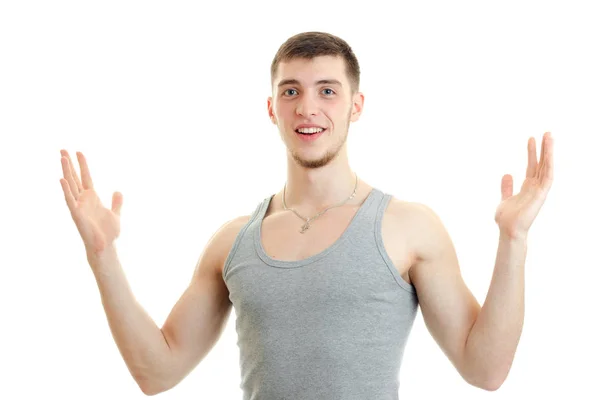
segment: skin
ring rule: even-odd
[[[364,95],[359,92],[353,93],[346,75],[344,64],[340,58],[325,56],[307,60],[296,60],[280,63],[273,83],[272,94],[267,101],[268,114],[272,123],[276,125],[287,150],[287,173],[286,204],[304,215],[313,215],[330,205],[348,197],[355,183],[355,175],[349,164],[347,152],[347,139],[350,123],[357,121],[361,115],[364,103]],[[300,140],[294,130],[297,125],[303,123],[313,123],[326,128],[326,132],[315,142],[307,143]],[[317,81],[326,79],[339,81],[341,83],[317,84]],[[279,84],[293,78],[298,83]],[[359,181],[359,185],[366,185]]]
[[[394,233],[389,237],[401,237],[413,259],[407,277],[415,287],[425,323],[433,337],[464,379],[473,385],[488,390],[497,390],[505,380],[512,364],[522,329],[524,312],[524,271],[528,232],[547,196],[553,181],[553,139],[547,131],[543,136],[539,161],[534,138],[529,138],[526,176],[519,193],[513,194],[512,176],[505,174],[500,183],[501,201],[496,210],[495,219],[499,229],[497,256],[492,279],[486,299],[481,307],[462,279],[458,259],[448,232],[435,212],[425,205],[391,199],[383,229]],[[212,237],[199,259],[190,284],[174,307],[162,328],[158,327],[133,297],[118,259],[115,244],[120,232],[120,216],[123,199],[122,193],[114,192],[110,209],[102,206],[93,186],[91,175],[84,154],[76,152],[81,172],[81,180],[67,151],[61,150],[63,177],[60,181],[68,208],[84,243],[89,263],[96,278],[113,337],[132,375],[145,394],[157,394],[175,386],[205,357],[220,336],[231,309],[220,269],[238,232],[248,220],[248,216],[239,217],[224,224]],[[286,204],[304,215],[313,215],[332,204],[347,198],[355,183],[355,176],[349,165],[346,141],[350,124],[358,120],[364,106],[364,94],[352,91],[341,58],[326,56],[308,60],[293,60],[280,64],[274,80],[272,94],[267,101],[268,114],[287,149]],[[328,128],[319,139],[309,143],[299,140],[294,130],[299,123],[313,123]],[[360,190],[354,202],[360,202],[371,186],[359,179]],[[340,83],[317,83],[326,78]],[[281,82],[290,79],[296,81],[280,86]],[[407,237],[405,226],[411,226]]]
[[[528,158],[526,176],[519,193],[513,195],[513,180],[511,175],[503,175],[500,186],[501,201],[496,210],[495,219],[499,229],[498,248],[492,281],[484,304],[480,305],[462,279],[456,252],[447,230],[435,212],[425,205],[392,199],[388,211],[398,230],[410,223],[412,233],[408,241],[415,260],[409,271],[410,280],[417,290],[424,321],[433,337],[464,379],[475,386],[488,390],[497,390],[505,380],[512,364],[524,323],[524,269],[527,246],[527,234],[546,198],[553,181],[553,137],[547,132],[543,135],[539,162],[537,157],[535,139],[530,136],[527,146]],[[359,120],[364,104],[364,96],[361,92],[353,93],[341,58],[326,56],[308,60],[297,59],[280,64],[273,85],[273,93],[267,103],[270,120],[277,126],[288,151],[288,172],[286,193],[286,203],[304,215],[313,215],[327,206],[345,198],[353,186],[353,174],[348,162],[346,142],[350,123]],[[297,139],[294,127],[300,123],[315,123],[328,129],[328,133],[312,143],[305,143]],[[322,79],[336,79],[342,84],[317,84]],[[295,82],[279,86],[292,78]]]

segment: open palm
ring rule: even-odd
[[[501,186],[501,192],[502,200],[496,211],[495,220],[499,227],[501,232],[511,238],[520,237],[526,237],[527,233],[540,210],[552,185],[554,172],[553,167],[553,139],[549,131],[543,135],[541,148],[540,161],[537,160],[535,138],[530,138],[528,142],[528,162],[525,179],[518,194],[513,195],[513,181],[512,176],[508,174],[503,176]]]
[[[64,177],[60,181],[68,208],[85,245],[87,251],[93,255],[97,255],[110,246],[119,235],[120,231],[120,212],[123,201],[122,195],[118,192],[113,193],[111,210],[104,207],[95,191],[85,157],[80,151],[76,153],[79,163],[81,174],[81,180],[79,179],[67,150],[61,150],[61,161]]]

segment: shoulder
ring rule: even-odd
[[[427,257],[430,253],[435,251],[436,245],[447,241],[447,232],[439,215],[429,206],[421,202],[402,200],[392,196],[385,214],[390,223],[388,224],[392,229],[404,232],[408,243],[411,249],[418,258]]]
[[[216,244],[219,248],[222,260],[224,262],[236,238],[242,229],[249,221],[252,216],[250,215],[243,215],[234,218],[224,223],[216,232],[213,237]]]
[[[196,268],[196,273],[201,272],[203,265],[211,265],[210,269],[217,273],[221,273],[225,262],[232,248],[236,238],[243,227],[249,222],[251,215],[242,215],[229,220],[220,225],[214,232],[204,247]]]
[[[214,246],[218,252],[220,259],[220,268],[222,268],[236,240],[241,231],[260,210],[264,203],[266,201],[272,198],[274,196],[269,196],[262,200],[251,213],[238,216],[227,221],[220,226],[211,239],[211,242],[214,242]]]
[[[392,195],[385,213],[396,219],[400,219],[409,220],[414,223],[424,224],[427,225],[432,223],[439,222],[440,218],[439,217],[432,208],[425,204],[420,202],[404,200],[398,198]]]

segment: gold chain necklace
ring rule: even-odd
[[[300,233],[303,233],[310,228],[310,222],[317,218],[323,214],[330,209],[336,207],[340,206],[355,197],[357,189],[358,183],[358,178],[356,172],[355,175],[356,179],[354,189],[352,194],[345,200],[337,204],[331,206],[318,213],[314,216],[310,218],[304,217],[297,213],[295,209],[287,208],[285,201],[285,191],[287,183],[284,185],[284,189],[282,194],[283,206],[285,210],[290,210],[294,212],[297,216],[305,222],[301,228]]]

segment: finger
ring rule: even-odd
[[[115,192],[113,193],[112,202],[112,206],[111,208],[114,213],[120,216],[120,213],[123,202],[123,197],[121,193],[119,192]]]
[[[548,137],[548,142],[546,151],[545,162],[545,172],[544,170],[545,179],[543,184],[544,188],[549,188],[551,185],[554,178],[553,154],[554,143],[553,139],[550,133]]]
[[[540,162],[539,167],[537,173],[537,177],[541,183],[544,179],[546,170],[547,160],[547,148],[548,138],[548,134],[547,132],[543,134],[541,146]]]
[[[69,184],[66,180],[61,178],[60,181],[63,191],[66,203],[72,215],[75,213],[76,205],[76,201],[71,191]]]
[[[64,179],[67,181],[71,194],[75,200],[79,197],[79,191],[73,177],[71,170],[72,169],[67,158],[65,157],[61,157],[61,164],[62,166]]]
[[[65,150],[61,150],[61,155],[65,156],[68,160],[70,165],[71,172],[73,176],[73,179],[76,185],[78,190],[77,195],[83,191],[83,188],[80,180],[75,169],[74,164],[71,159],[69,153]]]
[[[528,141],[528,164],[526,172],[526,177],[531,178],[535,176],[537,168],[537,160],[536,145],[534,137],[530,137]]]
[[[507,174],[503,176],[501,183],[501,196],[502,202],[513,195],[513,180],[511,174]]]
[[[83,186],[84,189],[93,189],[93,184],[92,180],[87,163],[87,162],[84,156],[81,152],[76,152],[79,161],[80,167]]]

